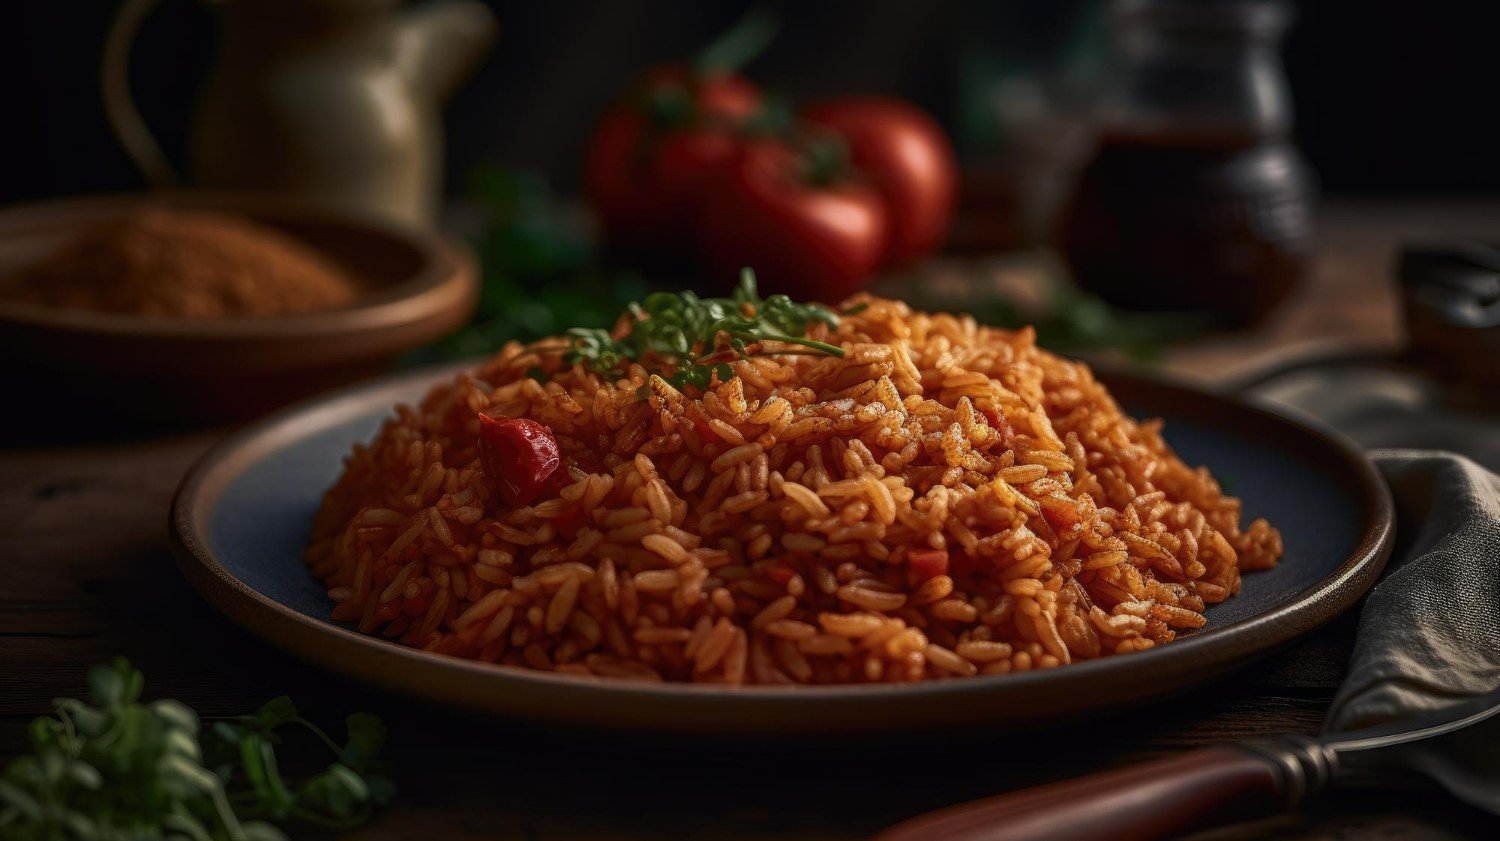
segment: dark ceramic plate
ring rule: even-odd
[[[1241,595],[1209,610],[1206,629],[1156,649],[1038,672],[893,686],[783,687],[730,688],[585,678],[468,661],[406,648],[332,621],[326,591],[302,566],[303,548],[322,494],[339,473],[342,459],[354,443],[370,439],[396,402],[414,400],[452,368],[381,381],[297,407],[246,430],[212,450],[186,477],[174,501],[171,526],[180,567],[198,591],[233,621],[301,658],[392,690],[481,711],[609,727],[729,733],[854,731],[979,723],[1010,725],[1117,708],[1202,683],[1321,626],[1353,604],[1374,582],[1391,550],[1392,506],[1388,492],[1368,460],[1347,442],[1250,405],[1189,388],[1125,376],[1105,377],[1116,395],[1136,416],[1163,416],[1168,440],[1189,463],[1207,465],[1244,504],[1247,517],[1265,516],[1281,529],[1288,551],[1274,570],[1245,575]]]

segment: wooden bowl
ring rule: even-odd
[[[475,260],[466,246],[446,236],[346,210],[308,206],[271,197],[224,194],[175,193],[67,199],[0,209],[0,278],[38,261],[87,229],[148,205],[235,213],[281,231],[318,250],[349,272],[367,291],[354,305],[334,310],[281,316],[202,320],[151,318],[115,313],[63,309],[0,300],[0,382],[8,395],[26,395],[22,404],[106,411],[121,421],[182,424],[248,418],[299,397],[387,370],[401,354],[452,332],[468,320],[478,296]]]

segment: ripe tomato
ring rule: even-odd
[[[668,66],[647,72],[622,102],[605,112],[592,137],[585,165],[585,184],[611,248],[628,254],[650,256],[680,253],[682,240],[701,191],[738,152],[737,125],[761,107],[762,96],[758,88],[738,75],[697,76],[684,67]]]
[[[810,122],[827,127],[841,135],[848,143],[851,160],[882,193],[889,221],[889,242],[883,264],[898,265],[933,250],[946,238],[957,195],[958,175],[955,155],[942,128],[929,115],[907,102],[883,97],[852,97],[827,100],[802,109],[801,116]]]
[[[699,209],[698,244],[703,262],[723,282],[732,283],[744,266],[755,268],[762,291],[792,293],[802,299],[836,303],[858,289],[877,266],[885,247],[886,217],[879,194],[869,185],[847,179],[823,183],[808,178],[806,159],[786,145],[768,140],[747,144]]]

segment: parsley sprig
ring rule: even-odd
[[[566,332],[573,344],[563,359],[569,364],[582,363],[603,375],[619,377],[630,362],[661,366],[656,372],[676,387],[710,388],[716,376],[721,383],[733,377],[729,361],[751,357],[811,353],[842,357],[844,351],[837,346],[808,337],[809,328],[818,323],[837,327],[839,315],[823,305],[797,303],[781,293],[760,299],[753,270],[746,268],[730,298],[700,298],[689,290],[680,293],[656,292],[627,307],[627,330],[618,338],[609,330],[579,327]],[[767,342],[794,346],[800,350],[764,346]]]
[[[89,676],[92,703],[69,698],[56,701],[54,716],[38,718],[30,726],[32,752],[13,761],[0,778],[0,837],[17,841],[175,839],[198,841],[285,841],[286,835],[273,824],[291,821],[336,830],[352,828],[366,820],[395,793],[378,757],[386,735],[379,719],[363,713],[349,716],[343,745],[302,717],[287,697],[274,698],[254,713],[216,721],[204,732],[196,712],[172,699],[141,703],[144,677],[121,658],[109,665],[94,667]],[[295,726],[310,731],[336,758],[320,773],[301,779],[283,776],[275,754],[284,730]]]

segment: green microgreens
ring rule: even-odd
[[[647,360],[666,367],[656,372],[675,387],[710,388],[715,379],[724,383],[733,376],[729,361],[757,356],[774,356],[810,353],[843,357],[842,348],[806,336],[816,322],[835,327],[840,319],[834,311],[818,304],[800,304],[781,294],[760,299],[753,270],[743,269],[740,281],[730,298],[701,298],[689,291],[678,293],[656,292],[627,308],[628,331],[617,339],[609,330],[578,328],[567,331],[573,345],[563,359],[569,364],[581,363],[605,376],[619,377],[629,363]],[[765,348],[760,344],[767,342],[798,346],[804,350]]]
[[[37,718],[29,727],[33,751],[13,761],[0,778],[0,837],[22,841],[146,839],[190,839],[194,841],[286,841],[286,836],[274,823],[292,822],[338,830],[349,829],[365,821],[395,793],[378,756],[386,733],[376,717],[360,713],[347,718],[347,738],[343,745],[302,717],[287,697],[273,699],[251,714],[216,721],[205,732],[195,711],[170,698],[142,704],[143,676],[121,658],[110,665],[95,667],[89,674],[92,704],[71,698],[55,701],[55,717]],[[295,780],[278,769],[276,750],[287,727],[301,727],[326,746],[335,758],[322,772]]]

